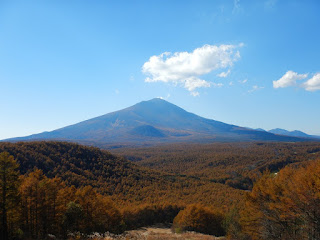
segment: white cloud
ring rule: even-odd
[[[162,96],[156,98],[158,98],[164,100],[165,100],[169,99],[171,95],[169,94],[168,93],[166,97],[162,97]]]
[[[229,82],[229,86],[233,86],[233,82],[231,82],[233,81]]]
[[[195,97],[198,96],[199,96],[199,92],[195,92],[197,91],[193,92],[190,92],[191,95]]]
[[[205,45],[196,49],[192,52],[177,52],[175,53],[165,52],[157,56],[151,56],[149,60],[142,66],[142,72],[150,77],[145,78],[145,82],[159,82],[172,83],[177,85],[181,85],[189,91],[194,93],[191,95],[200,95],[193,90],[203,87],[210,87],[211,83],[199,77],[218,69],[224,69],[231,66],[240,58],[240,54],[237,48],[243,46],[243,44],[238,45],[222,45],[218,46],[214,45]]]
[[[213,86],[219,88],[223,86],[223,84],[221,83],[212,83]]]
[[[251,89],[247,92],[251,93],[261,89],[264,89],[264,87],[260,87],[260,86],[255,85],[251,88],[253,89]]]
[[[196,77],[189,77],[185,79],[184,83],[184,87],[190,91],[192,91],[196,89],[196,88],[205,87],[210,87],[211,84],[208,82],[204,80],[200,79]]]
[[[242,10],[240,3],[240,0],[234,0],[233,8],[232,13],[234,14],[243,12],[243,8]]]
[[[307,80],[307,81],[300,85],[300,87],[301,87],[308,91],[315,91],[320,90],[320,73],[315,74],[312,78],[311,78]]]
[[[291,71],[287,71],[279,80],[273,81],[273,87],[276,88],[283,88],[296,85],[296,81],[299,80],[301,80],[307,78],[308,74],[299,74],[295,72]]]
[[[219,74],[217,74],[218,77],[225,78],[230,74],[231,70],[230,69],[226,72],[222,72]]]
[[[239,83],[244,84],[248,82],[248,80],[246,79],[242,80],[240,80]]]

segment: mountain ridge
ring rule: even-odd
[[[312,138],[320,139],[320,136],[315,135],[311,135],[306,133],[299,130],[288,131],[288,130],[280,128],[275,128],[267,131],[267,130],[261,128],[257,128],[253,130],[255,130],[259,131],[272,133],[278,135],[291,136],[295,137]]]
[[[274,128],[276,129],[272,129],[267,132],[269,132],[275,134],[290,136],[299,137],[305,137],[310,138],[314,137],[316,138],[320,136],[318,136],[310,135],[304,132],[297,130],[289,131],[284,129],[278,128]]]
[[[201,117],[193,113],[188,112],[181,108],[160,98],[155,98],[148,101],[143,101],[127,108],[109,113],[49,132],[45,132],[24,137],[8,139],[4,141],[21,141],[44,140],[59,140],[76,142],[81,143],[88,143],[92,145],[99,146],[107,144],[124,143],[129,143],[135,145],[146,143],[152,144],[159,143],[182,142],[205,142],[220,141],[222,142],[231,141],[307,141],[311,139],[304,137],[286,136],[255,130]]]

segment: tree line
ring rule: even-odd
[[[175,221],[175,225],[179,225],[185,230],[194,230],[206,233],[214,233],[219,234],[223,233],[222,226],[222,222],[219,222],[220,228],[216,231],[209,231],[205,226],[181,225],[180,223],[182,219],[189,219],[188,221],[194,217],[187,212],[187,216],[181,217],[181,213],[185,212],[184,206],[173,205],[164,203],[153,205],[147,204],[119,209],[109,197],[98,193],[95,189],[90,186],[86,186],[78,188],[74,186],[67,186],[66,183],[59,178],[47,178],[40,169],[35,169],[23,175],[19,174],[18,169],[19,165],[9,153],[3,151],[0,155],[0,192],[2,197],[0,202],[1,208],[1,223],[0,227],[1,239],[5,240],[14,239],[48,239],[51,235],[63,239],[68,239],[68,234],[79,232],[85,234],[96,232],[102,233],[109,232],[118,234],[124,231],[159,223],[164,223],[169,224]],[[197,216],[197,221],[204,216],[211,216],[209,218],[201,221],[206,222],[212,221],[215,217],[221,220],[221,216],[212,212],[207,213],[208,209],[204,208],[204,214],[202,208],[198,206],[193,212],[200,212]]]
[[[21,144],[19,148],[12,148],[15,156],[0,150],[0,209],[1,223],[0,227],[1,239],[46,239],[52,236],[62,239],[70,238],[70,233],[80,232],[84,234],[110,232],[118,234],[124,231],[159,223],[172,223],[173,231],[196,231],[217,236],[226,235],[228,239],[250,240],[279,239],[320,239],[320,161],[308,158],[317,154],[317,148],[308,146],[310,151],[304,160],[293,162],[279,171],[267,170],[257,176],[251,191],[242,191],[240,195],[234,194],[236,190],[225,185],[187,176],[164,175],[141,168],[138,175],[133,169],[138,168],[123,160],[117,162],[117,157],[104,153],[114,162],[104,168],[101,163],[108,164],[109,159],[97,158],[101,153],[94,148],[92,152],[90,148],[67,143],[39,143],[35,144]],[[87,180],[74,185],[70,172],[76,174],[80,172],[87,175]],[[117,194],[111,195],[103,190],[103,186],[110,186],[110,189],[117,189]],[[38,163],[29,168],[22,168],[20,164],[29,165],[32,160]],[[89,173],[92,169],[96,174],[109,173],[108,178],[100,175],[94,176]],[[38,165],[45,169],[47,165],[56,167],[46,170],[39,169]],[[126,185],[128,179],[135,181],[130,185]],[[62,163],[61,157],[69,164]],[[63,178],[54,175],[58,172]],[[294,151],[291,155],[298,155]],[[110,183],[104,183],[109,179]]]
[[[235,202],[239,201],[244,197],[244,192],[238,189],[216,182],[187,175],[184,176],[175,174],[162,173],[133,163],[122,157],[116,156],[107,151],[93,147],[89,147],[77,144],[65,142],[47,141],[49,142],[40,141],[36,142],[0,143],[0,152],[5,151],[9,152],[19,164],[19,170],[22,175],[26,174],[35,169],[40,169],[47,178],[59,178],[68,186],[74,186],[77,188],[88,186],[92,186],[97,192],[103,195],[108,195],[121,208],[128,206],[148,204],[163,204],[161,203],[184,205],[191,204],[197,202],[207,205],[215,206],[226,210]]]
[[[202,179],[206,179],[216,183],[221,183],[237,189],[246,190],[251,190],[255,181],[259,178],[262,172],[268,169],[272,172],[276,172],[290,164],[299,163],[318,158],[320,157],[320,142],[303,142],[293,143],[271,142],[235,142],[235,143],[187,144],[176,144],[147,147],[133,148],[120,148],[110,150],[115,154],[124,156],[139,165],[150,169],[178,175],[189,176]]]

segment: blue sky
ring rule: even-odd
[[[320,134],[320,67],[319,62],[320,44],[320,1],[275,0],[257,1],[234,0],[184,1],[173,0],[157,1],[85,1],[81,0],[29,1],[0,1],[0,139],[27,135],[52,130],[127,107],[144,100],[161,97],[189,111],[205,117],[246,127],[270,129],[278,127],[293,130],[297,129],[312,134]]]

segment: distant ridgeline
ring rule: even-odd
[[[46,132],[24,137],[8,139],[5,141],[10,141],[55,140],[69,141],[106,148],[111,148],[115,146],[131,145],[135,146],[140,145],[153,145],[161,143],[186,142],[197,142],[201,143],[218,142],[272,141],[292,142],[305,141],[320,141],[320,139],[306,134],[290,133],[286,134],[277,132],[269,132],[251,129],[228,124],[214,120],[208,119],[198,116],[164,100],[157,98],[148,101],[144,101],[127,108],[59,129],[50,132]]]

